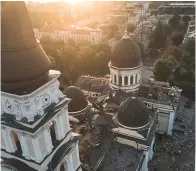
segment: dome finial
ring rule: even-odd
[[[130,38],[127,32],[127,29],[126,31],[125,29],[124,34],[122,38],[123,39],[129,39]]]

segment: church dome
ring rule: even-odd
[[[112,50],[111,61],[111,65],[118,68],[131,68],[138,67],[141,63],[141,53],[139,48],[127,34],[125,31],[125,35],[122,38],[122,39],[118,41],[115,45]]]
[[[64,93],[67,97],[71,99],[71,101],[68,105],[68,111],[71,112],[75,112],[80,111],[86,108],[88,104],[88,102],[85,95],[84,94],[80,89],[74,86],[71,86],[67,88],[64,92]]]
[[[28,14],[26,7],[24,2],[2,2],[1,32],[2,30],[1,37],[1,48],[2,78],[1,76],[2,82],[2,91],[10,92],[14,89],[21,89],[25,91],[31,87],[38,88],[42,84],[37,84],[40,80],[47,79],[48,72],[50,68],[50,63],[49,59],[40,44],[36,39],[34,33]],[[18,92],[12,92],[17,93]]]
[[[144,103],[141,101],[133,97],[126,99],[124,102],[123,101],[119,107],[117,118],[117,121],[124,126],[129,127],[140,127],[144,126],[148,123],[149,119],[149,115],[148,110]]]

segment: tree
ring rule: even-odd
[[[168,56],[172,56],[174,60],[179,61],[180,61],[182,52],[182,50],[176,46],[170,45],[172,46],[167,47],[164,51],[163,56],[170,57]]]
[[[160,81],[166,81],[164,82],[168,81],[169,78],[172,72],[171,67],[170,69],[170,64],[169,60],[165,57],[164,57],[162,58],[161,58],[155,61],[155,63],[153,65],[153,72],[155,79],[155,80]]]
[[[183,33],[179,32],[176,32],[172,33],[172,34],[170,38],[172,42],[173,45],[176,46],[180,45],[182,42],[184,38],[184,37]]]
[[[188,27],[188,23],[182,23],[178,24],[177,28],[176,28],[178,32],[186,33],[184,32],[186,32]]]
[[[134,24],[128,24],[127,27],[127,32],[132,32],[130,33],[134,32],[134,31],[136,27]]]
[[[195,56],[195,39],[189,38],[188,40],[187,38],[186,44],[185,42],[182,46],[183,50],[191,55],[191,56]]]
[[[179,15],[175,15],[169,19],[168,24],[172,26],[173,29],[175,29],[178,25],[180,23],[181,17]]]
[[[172,29],[171,25],[167,24],[163,24],[163,32],[166,37],[168,36],[172,33]]]
[[[150,41],[148,47],[149,48],[153,50],[155,52],[162,47],[163,47],[166,40],[166,36],[165,36],[163,28],[163,24],[159,21],[156,28],[153,30]]]
[[[182,19],[183,22],[186,23],[187,23],[191,21],[191,17],[189,16],[183,16]]]
[[[144,46],[141,42],[136,42],[136,43],[140,49],[141,55],[141,56],[142,61],[145,57],[145,53]]]

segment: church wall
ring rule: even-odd
[[[133,147],[139,150],[147,149],[148,147],[148,146],[141,144],[137,143],[134,141],[128,140],[123,138],[117,137],[116,140],[118,143],[125,144]]]
[[[5,126],[3,130],[2,128],[2,137],[7,143],[6,147],[4,144],[3,150],[4,149],[9,152],[15,152],[17,149],[16,144],[14,140],[14,137],[12,137],[12,132],[14,131],[18,136],[21,146],[22,150],[22,154],[26,159],[30,159],[35,161],[37,162],[41,162],[44,158],[47,155],[51,152],[53,147],[50,133],[49,128],[49,124],[53,119],[56,123],[56,132],[58,137],[57,138],[58,140],[62,140],[67,134],[70,130],[70,125],[69,127],[67,104],[57,115],[57,116],[50,121],[43,127],[41,127],[45,129],[41,129],[38,134],[34,135],[31,135],[20,132],[17,130],[11,129]]]
[[[73,164],[72,162],[73,168],[75,171],[80,165],[79,151],[78,149],[80,149],[78,147],[78,143],[76,143],[76,145],[74,149],[71,154],[72,156],[72,160]]]
[[[111,63],[109,63],[110,73],[110,86],[115,89],[122,89],[126,91],[135,91],[139,87],[141,78],[141,67],[131,68],[124,69],[118,68],[114,68],[116,67],[111,66]]]
[[[174,122],[175,116],[174,112],[170,112],[170,117],[168,123],[169,121],[168,128],[167,135],[172,135],[173,126]]]
[[[30,162],[21,158],[19,158],[11,154],[7,153],[6,154],[3,150],[2,152],[2,156],[4,156],[6,158],[13,158],[21,161],[27,164],[28,165],[29,165],[33,168],[40,171],[45,171],[47,167],[48,164],[53,156],[62,144],[63,144],[69,141],[72,136],[72,133],[70,132],[65,139],[66,140],[63,140],[59,146],[45,159],[41,165],[39,164],[35,164],[37,163]]]
[[[42,154],[42,156],[46,156],[47,154],[47,141],[46,143],[44,135],[40,135],[38,140],[39,142],[40,150]]]
[[[30,157],[29,155],[29,159],[36,160],[35,158],[35,156],[36,158],[35,153],[32,140],[31,138],[27,138],[26,141],[29,153]]]
[[[63,95],[62,94],[59,89],[59,81],[55,78],[30,94],[21,96],[16,95],[3,92],[1,92],[2,97],[1,102],[1,108],[2,112],[0,113],[7,113],[16,116],[16,120],[20,120],[25,117],[30,121],[34,121],[34,117],[37,115],[43,115],[44,113],[44,109],[52,103],[57,102],[59,97]]]
[[[159,104],[146,101],[143,101],[149,109],[155,108],[153,109],[158,109],[158,133],[163,134],[172,135],[173,123],[174,121],[177,108],[177,107],[172,108],[172,106]]]
[[[74,146],[73,150],[70,151],[65,157],[62,161],[57,167],[55,170],[55,171],[61,171],[60,169],[62,164],[63,165],[64,165],[65,168],[69,171],[74,171],[79,167],[81,163],[80,162],[78,147],[78,143],[77,142],[75,146]]]
[[[6,142],[5,144],[6,138],[3,136],[5,136],[4,133],[3,129],[2,131],[1,129],[1,148],[6,150]]]

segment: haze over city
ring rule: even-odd
[[[195,1],[94,1],[72,0],[59,1],[35,0],[33,1],[2,1],[1,25],[1,84],[1,171],[8,171],[159,171],[191,171],[195,170],[195,58]]]

